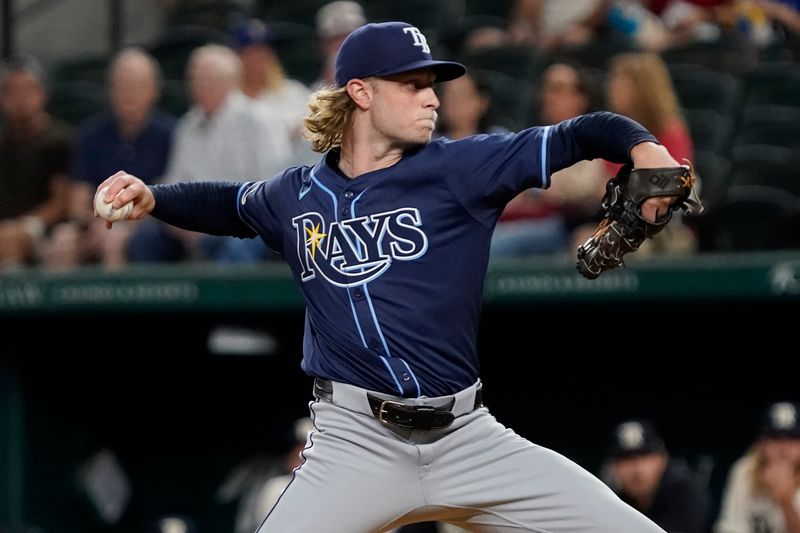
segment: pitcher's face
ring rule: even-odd
[[[401,145],[413,146],[429,142],[435,127],[437,112],[440,102],[433,89],[434,75],[428,68],[380,78],[371,78],[370,83],[374,92],[374,104],[371,109],[371,118],[374,129],[381,135]]]

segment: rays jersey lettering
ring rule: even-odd
[[[296,231],[298,257],[302,268],[301,277],[303,283],[319,275],[331,284],[341,287],[351,287],[370,282],[384,273],[391,265],[393,260],[412,261],[424,255],[428,247],[428,238],[421,228],[422,222],[419,209],[407,207],[385,212],[328,223],[319,212],[308,212],[293,218],[292,223]]]

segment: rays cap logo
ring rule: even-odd
[[[427,40],[418,28],[404,22],[369,23],[355,30],[343,41],[337,56],[335,71],[335,82],[338,87],[343,87],[352,79],[361,79],[374,76],[387,76],[411,71],[423,68],[431,68],[435,74],[437,82],[448,81],[462,76],[466,71],[466,66],[455,62],[433,60]]]

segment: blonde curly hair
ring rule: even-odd
[[[304,135],[312,144],[312,149],[317,152],[323,153],[333,148],[341,146],[343,134],[352,116],[355,104],[347,92],[346,87],[338,88],[331,87],[316,91],[311,97],[309,104],[309,114],[304,120],[305,130]]]

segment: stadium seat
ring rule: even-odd
[[[786,249],[798,247],[798,201],[796,197],[782,190],[764,186],[742,186],[730,187],[723,203],[704,217],[701,233],[701,242],[703,247],[716,251],[733,251]]]
[[[731,182],[732,186],[747,185],[764,185],[784,190],[793,194],[800,199],[800,177],[794,164],[792,150],[784,147],[763,145],[738,146],[733,150]]]
[[[425,31],[441,32],[461,25],[466,12],[464,0],[438,0],[434,1],[428,0],[371,0],[364,5],[368,21],[375,22],[398,20],[410,23]]]
[[[726,190],[730,183],[731,161],[727,158],[716,153],[696,148],[695,153],[694,165],[699,184],[699,193],[704,205],[708,209],[713,209],[721,200],[724,195]]]
[[[103,110],[106,105],[106,92],[104,87],[100,84],[87,81],[64,81],[52,86],[47,105],[48,112],[54,116],[73,125],[77,125],[86,118]]]
[[[787,62],[766,62],[745,76],[747,90],[746,105],[780,105],[800,107],[800,66]]]
[[[503,46],[501,47],[493,47],[481,48],[465,52],[460,59],[470,69],[488,70],[505,74],[523,80],[532,80],[538,77],[542,64],[542,59],[534,48],[522,46]]]
[[[234,0],[193,0],[178,3],[175,9],[168,13],[165,26],[170,27],[197,26],[226,31],[234,18],[244,16],[243,9],[241,3]]]
[[[669,68],[675,89],[682,107],[687,110],[694,109],[712,110],[727,116],[734,115],[741,102],[744,87],[740,80],[728,73],[718,72],[702,66],[682,64],[671,64]]]
[[[158,102],[158,108],[176,117],[180,117],[188,111],[191,105],[191,101],[188,92],[187,82],[182,79],[167,79],[162,82],[160,98]]]
[[[617,33],[613,33],[603,37],[602,39],[595,40],[585,45],[561,48],[555,53],[558,57],[572,60],[586,67],[596,68],[604,70],[608,70],[610,62],[615,56],[622,53],[639,51],[638,47],[627,37]]]
[[[506,19],[510,18],[514,0],[465,0],[467,15],[484,15],[496,17],[501,17]]]
[[[273,45],[279,57],[288,77],[296,79],[308,85],[317,80],[322,69],[324,58],[317,40],[317,35],[314,27],[302,24],[277,21],[269,24],[275,36]]]
[[[51,78],[54,84],[67,81],[85,81],[100,84],[105,84],[109,60],[108,56],[86,55],[74,57],[60,60],[52,66],[52,74]]]
[[[787,106],[751,106],[743,109],[741,119],[734,135],[734,146],[759,144],[789,147],[800,147],[800,108]]]
[[[716,153],[722,153],[726,152],[730,141],[733,129],[733,119],[719,112],[708,109],[686,109],[684,113],[688,125],[695,149]]]
[[[475,73],[483,78],[489,86],[492,96],[492,106],[494,123],[512,131],[516,131],[532,125],[528,123],[534,91],[533,84],[507,75],[503,73],[489,70],[476,70]]]
[[[753,69],[758,63],[759,57],[757,48],[742,38],[733,33],[713,42],[692,43],[688,45],[667,49],[660,54],[667,64],[679,63],[700,65],[715,70],[738,75]]]
[[[279,2],[262,0],[264,7],[263,11],[266,22],[271,25],[275,22],[289,22],[315,27],[317,13],[320,8],[332,0],[295,0]]]

